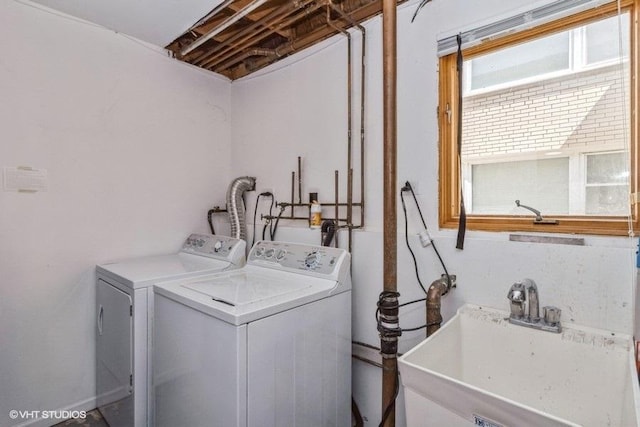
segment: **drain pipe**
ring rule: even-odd
[[[383,210],[384,214],[383,249],[383,282],[384,292],[397,293],[397,204],[396,200],[397,184],[396,158],[397,154],[397,120],[396,116],[397,62],[396,42],[397,34],[397,7],[396,0],[383,0],[383,122],[384,126],[383,145]],[[391,409],[382,425],[386,427],[395,427],[395,391],[398,386],[397,347],[396,341],[396,354],[383,354],[382,393],[382,410],[384,418],[387,407]],[[381,339],[381,349],[384,344]]]
[[[226,200],[231,228],[230,237],[247,241],[247,237],[245,212],[245,208],[242,197],[245,191],[251,191],[255,190],[256,177],[243,176],[245,177],[239,177],[232,181],[227,191]]]
[[[441,313],[441,300],[443,296],[447,294],[450,288],[449,286],[447,277],[443,275],[440,279],[435,280],[428,288],[426,299],[426,336],[429,337],[439,329],[443,320]]]

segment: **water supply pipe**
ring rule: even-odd
[[[396,163],[397,159],[397,119],[396,115],[397,99],[397,7],[396,0],[383,0],[383,152],[383,222],[384,226],[383,235],[383,287],[385,292],[397,292],[397,177]],[[398,376],[397,353],[394,357],[383,357],[382,390],[382,406],[383,418],[388,407],[389,411],[382,425],[386,427],[395,427],[395,399]]]
[[[247,240],[246,222],[245,213],[245,208],[242,197],[245,191],[251,191],[255,190],[256,177],[245,176],[234,179],[227,190],[226,200],[231,228],[230,236],[237,239]]]

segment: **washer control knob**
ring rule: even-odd
[[[274,254],[275,250],[272,248],[270,248],[266,250],[265,254],[265,258],[271,258]]]
[[[316,268],[319,262],[321,255],[317,252],[313,252],[309,253],[306,257],[304,263],[305,263],[305,267],[309,269],[313,269]]]
[[[286,249],[279,249],[276,255],[276,259],[277,261],[281,261],[285,256],[287,252]]]
[[[224,244],[220,241],[216,241],[214,245],[214,252],[219,252],[223,245]]]
[[[258,258],[259,257],[263,256],[265,251],[265,247],[264,246],[260,246],[256,249],[255,254]]]

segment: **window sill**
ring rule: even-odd
[[[467,215],[466,230],[500,232],[534,232],[591,235],[622,236],[629,236],[629,222],[627,218],[613,217],[600,217],[596,219],[589,217],[563,216],[544,217],[550,219],[558,220],[558,224],[536,224],[531,216],[507,216],[485,215]],[[440,227],[445,229],[458,228],[458,216],[440,220]],[[632,224],[636,234],[640,229],[640,225],[636,219]]]

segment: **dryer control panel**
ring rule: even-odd
[[[244,240],[234,238],[225,236],[200,234],[194,233],[189,236],[185,241],[182,247],[181,252],[213,258],[230,261],[239,254],[244,255],[246,244]]]
[[[252,264],[284,270],[291,270],[303,273],[306,272],[312,272],[318,275],[335,276],[343,263],[349,262],[348,251],[338,248],[295,243],[260,241],[255,244],[250,253],[247,262]]]

